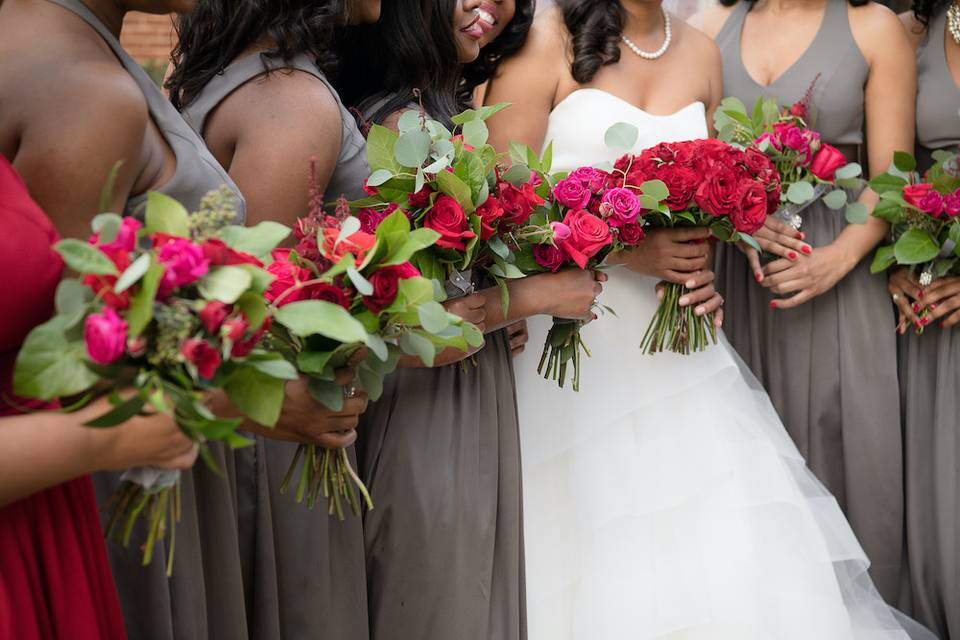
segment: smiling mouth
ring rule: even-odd
[[[478,10],[475,10],[473,19],[466,25],[460,31],[470,37],[479,40],[492,28],[492,25],[483,20]]]
[[[492,27],[496,25],[498,21],[496,16],[492,13],[483,8],[479,8],[475,10],[481,21]]]

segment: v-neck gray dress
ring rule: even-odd
[[[505,330],[486,334],[486,344],[472,359],[441,367],[399,369],[385,380],[383,396],[363,415],[357,441],[363,475],[376,506],[364,519],[372,640],[525,640],[526,620],[521,495],[521,465],[516,389],[511,353]]]
[[[292,493],[280,494],[280,486],[297,449],[297,444],[256,436],[256,446],[236,451],[236,473],[249,638],[260,640],[368,640],[367,606],[361,519],[348,514],[343,522],[328,514],[321,505],[312,509],[296,502]],[[201,134],[208,117],[227,96],[248,82],[268,73],[308,73],[326,86],[340,103],[335,91],[308,55],[300,55],[287,62],[257,52],[233,63],[206,85],[184,110],[184,117]],[[365,156],[365,142],[350,114],[341,104],[342,136],[338,163],[325,191],[329,200],[342,194],[352,199],[363,197],[362,182],[370,174]],[[306,157],[303,166],[304,181],[309,174]],[[352,446],[349,452],[356,465]]]
[[[905,587],[902,602],[904,610],[933,630],[944,640],[960,639],[960,328],[942,329],[931,324],[919,337],[912,329],[900,338],[899,368],[904,425],[907,559],[909,568],[909,585]],[[944,45],[947,6],[930,21],[929,29],[918,52],[917,155],[923,171],[932,164],[931,154],[934,149],[956,149],[960,142],[960,91],[947,64]]]
[[[182,473],[182,520],[177,524],[175,558],[172,579],[165,576],[166,543],[156,545],[152,565],[143,568],[141,547],[145,540],[145,527],[137,527],[128,548],[108,542],[108,553],[129,637],[138,640],[200,640],[208,638],[245,638],[247,634],[240,560],[233,458],[229,450],[220,443],[211,443],[209,448],[213,459],[226,475],[217,475],[200,460],[193,468]],[[243,201],[231,180],[207,150],[202,141],[185,122],[139,65],[125,53],[119,42],[89,9],[78,0],[50,0],[86,22],[100,35],[142,90],[152,119],[177,158],[175,175],[157,190],[178,200],[190,210],[195,210],[208,191],[227,185],[237,194],[237,205],[242,223]],[[101,506],[120,485],[120,474],[103,472],[92,476]],[[136,215],[146,199],[146,194],[129,198],[124,213]]]
[[[763,384],[810,468],[838,500],[872,563],[871,575],[886,601],[895,603],[901,566],[903,517],[902,451],[896,357],[895,319],[884,277],[869,274],[869,255],[832,289],[792,310],[771,310],[772,294],[757,283],[743,255],[726,247],[718,258],[719,284],[726,301],[725,331],[730,341]],[[724,62],[724,94],[738,97],[750,107],[759,96],[776,97],[783,106],[799,101],[814,81],[813,102],[816,118],[813,124],[825,141],[842,149],[851,160],[863,159],[864,94],[869,68],[851,33],[846,0],[828,0],[820,30],[807,51],[770,86],[761,86],[748,74],[741,57],[741,34],[751,3],[737,3],[716,39]],[[843,215],[818,202],[804,211],[803,231],[809,244],[819,248],[832,243],[848,224]]]

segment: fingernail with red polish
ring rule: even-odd
[[[810,246],[806,245],[800,250],[806,255],[811,255],[812,253],[812,249]]]
[[[921,299],[925,298],[924,297],[924,291],[922,290],[920,290],[918,294],[918,298]]]
[[[803,240],[804,238],[805,240],[805,233],[803,232],[798,232],[797,235],[797,239]]]
[[[912,306],[912,308],[915,313],[919,313],[920,311],[920,307],[919,303],[914,303]]]
[[[770,301],[769,306],[770,304],[770,308],[775,309],[777,309],[777,302],[775,301]]]
[[[932,303],[930,306],[931,311],[936,309],[938,305],[936,303]]]
[[[941,329],[945,329],[945,322],[940,322],[939,324],[939,328]]]
[[[759,282],[762,280],[762,272],[758,271],[754,273],[756,281]]]
[[[789,259],[794,260],[796,260],[798,258],[798,254],[796,252],[792,251],[788,253],[788,255]]]

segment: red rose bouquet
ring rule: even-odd
[[[868,217],[866,208],[860,203],[848,201],[846,188],[857,188],[863,186],[862,169],[858,163],[848,163],[842,152],[836,148],[823,142],[819,133],[810,127],[812,86],[801,101],[782,110],[775,99],[759,97],[749,115],[743,102],[733,97],[725,98],[714,114],[714,123],[720,140],[742,147],[756,149],[770,158],[781,178],[781,190],[777,195],[780,200],[776,216],[798,230],[802,224],[801,211],[814,202],[822,198],[825,204],[833,210],[845,209],[847,219],[852,223],[863,223]]]
[[[431,229],[439,235],[436,243],[416,254],[411,260],[424,276],[444,283],[445,294],[458,297],[472,293],[481,272],[499,284],[507,305],[505,279],[522,277],[511,251],[502,239],[502,235],[523,224],[542,202],[535,174],[514,168],[501,172],[497,165],[497,153],[487,142],[488,132],[484,120],[507,105],[498,105],[465,112],[454,117],[456,135],[420,111],[410,110],[403,113],[398,122],[399,134],[380,126],[371,126],[367,140],[367,158],[373,172],[364,184],[369,197],[351,204],[364,232],[373,233],[384,219],[396,211],[403,211],[414,229]]]
[[[336,412],[342,408],[344,397],[350,395],[335,380],[335,369],[345,366],[362,348],[368,350],[357,366],[357,385],[375,400],[382,394],[383,378],[395,368],[401,352],[417,356],[430,367],[437,352],[447,347],[463,350],[482,344],[483,336],[476,327],[447,312],[436,299],[435,286],[410,262],[440,239],[440,233],[427,228],[412,229],[407,215],[395,209],[370,232],[364,230],[362,218],[350,217],[350,206],[341,199],[336,216],[323,213],[320,196],[314,193],[311,215],[300,220],[294,232],[298,241],[295,249],[274,249],[268,271],[274,278],[265,294],[275,318],[271,337],[273,346],[309,378],[308,389],[314,398]],[[358,515],[361,505],[350,483],[355,484],[369,509],[373,506],[367,490],[350,465],[345,450],[330,451],[314,445],[300,445],[280,489],[285,492],[296,475],[296,502],[305,500],[312,507],[321,494],[328,500],[328,513],[344,519],[344,501]]]
[[[667,186],[668,193],[659,207],[651,207],[643,217],[647,227],[701,226],[710,228],[715,237],[726,242],[743,242],[758,248],[752,234],[762,227],[767,216],[775,211],[779,205],[780,178],[769,158],[752,147],[742,150],[718,140],[709,139],[660,144],[637,155],[625,155],[615,163],[611,185],[628,190],[642,190],[641,185],[657,179]],[[686,291],[682,285],[667,282],[659,307],[642,340],[641,347],[646,354],[667,350],[684,354],[704,350],[710,342],[717,342],[712,315],[696,316],[691,307],[681,308],[678,302]]]
[[[960,275],[960,167],[957,154],[937,150],[934,157],[936,164],[922,176],[918,173],[916,160],[909,153],[897,152],[894,157],[894,163],[887,172],[872,179],[868,185],[881,196],[873,215],[890,223],[892,243],[878,248],[871,266],[872,273],[879,273],[894,265],[907,266],[920,272],[919,279],[921,286],[928,286],[935,278]],[[930,310],[924,309],[921,313],[921,324]],[[916,328],[922,333],[924,324]]]
[[[164,412],[174,417],[183,431],[199,444],[202,457],[213,467],[206,442],[223,441],[235,448],[249,443],[235,431],[242,419],[222,419],[210,413],[204,393],[222,387],[248,417],[267,426],[275,423],[282,405],[284,382],[297,373],[282,357],[259,348],[270,322],[263,294],[271,278],[248,248],[269,248],[288,233],[268,225],[249,230],[230,225],[235,217],[230,191],[210,193],[192,217],[177,201],[158,193],[149,193],[144,222],[110,213],[97,215],[89,242],[65,238],[54,247],[80,279],[63,279],[56,293],[56,316],[31,332],[18,356],[14,376],[15,392],[22,396],[48,400],[87,394],[74,408],[90,398],[97,383],[131,387],[137,392],[126,400],[113,393],[113,410],[86,424],[97,429],[118,425],[143,412]],[[139,468],[125,471],[122,486],[109,504],[108,535],[127,545],[137,520],[146,519],[148,533],[143,550],[143,564],[150,563],[154,546],[169,530],[171,537],[167,571],[171,573],[176,523],[179,518],[179,471]],[[110,204],[108,187],[102,208]]]

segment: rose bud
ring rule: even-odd
[[[212,335],[216,335],[221,325],[228,316],[232,310],[232,306],[218,301],[211,301],[206,303],[200,312],[199,317],[208,334]]]
[[[200,377],[209,380],[214,376],[221,363],[221,357],[219,352],[203,340],[191,338],[184,341],[181,346],[181,353],[185,360],[195,367]]]

